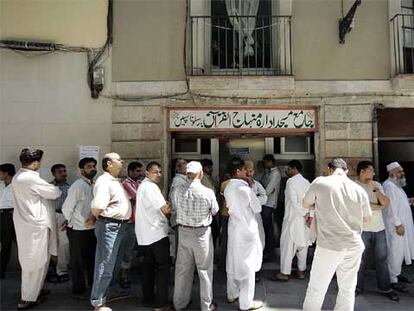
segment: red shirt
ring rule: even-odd
[[[122,183],[123,186],[126,192],[129,199],[130,199],[132,211],[131,216],[129,223],[135,223],[135,218],[136,200],[136,196],[137,190],[140,184],[140,182],[139,181],[135,181],[129,177],[127,177]]]

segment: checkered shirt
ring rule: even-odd
[[[177,224],[186,226],[197,227],[209,226],[212,220],[212,216],[218,212],[219,208],[214,192],[210,189],[202,185],[199,180],[195,180],[190,183],[181,186],[177,188],[173,203],[175,204],[177,211]]]

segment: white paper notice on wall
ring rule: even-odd
[[[100,146],[79,146],[79,160],[84,158],[89,157],[96,159],[97,162],[99,162],[99,156]]]

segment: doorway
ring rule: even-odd
[[[264,168],[262,164],[262,160],[265,154],[265,138],[223,138],[219,140],[219,176],[222,177],[226,173],[228,164],[235,157],[239,157],[244,160],[248,160],[253,161],[256,167],[255,170],[255,174],[254,178],[257,180],[260,180],[264,173]]]

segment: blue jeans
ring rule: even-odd
[[[95,233],[97,241],[95,259],[94,280],[91,295],[91,302],[92,306],[97,307],[106,303],[106,298],[108,289],[111,282],[120,244],[125,233],[125,227],[126,223],[117,223],[104,219],[98,218],[95,227]]]
[[[363,289],[364,285],[364,278],[365,266],[367,258],[367,253],[368,249],[373,249],[374,251],[376,271],[377,287],[379,292],[385,293],[391,291],[389,273],[387,263],[387,247],[385,230],[377,232],[373,232],[363,231],[362,235],[362,239],[365,245],[365,249],[362,256],[360,268],[358,274],[357,288]]]
[[[131,223],[127,223],[126,225],[125,223],[125,233],[120,246],[119,250],[118,259],[120,262],[120,268],[126,270],[130,269],[131,268],[131,264],[133,257],[133,251],[136,244],[135,224]]]

